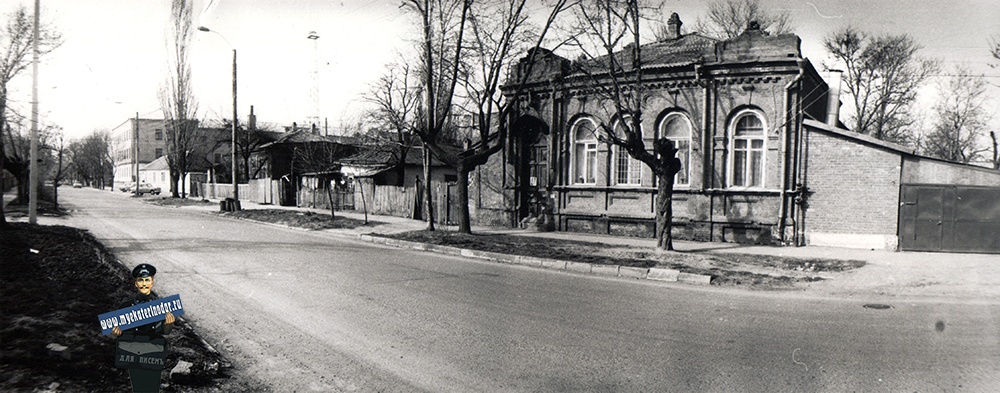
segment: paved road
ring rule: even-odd
[[[236,364],[243,376],[257,378],[278,391],[978,391],[1000,390],[1000,310],[992,305],[908,300],[885,311],[863,308],[863,301],[806,296],[800,293],[757,292],[667,284],[541,270],[377,246],[321,232],[307,232],[216,217],[188,210],[147,205],[108,191],[66,189],[61,198],[76,211],[61,223],[88,228],[130,266],[150,261],[159,268],[157,288],[161,294],[181,293],[189,320]]]

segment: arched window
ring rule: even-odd
[[[613,149],[612,161],[613,165],[612,179],[615,185],[622,185],[637,186],[641,184],[642,163],[630,155],[624,147],[615,145]],[[630,116],[624,116],[616,122],[613,129],[616,135],[621,139],[625,139],[625,127],[631,125],[632,120]],[[641,136],[641,128],[638,134]]]
[[[673,142],[674,146],[677,150],[676,156],[681,162],[681,169],[675,176],[675,185],[682,186],[690,186],[690,172],[689,168],[690,158],[690,152],[692,133],[692,125],[689,118],[684,114],[679,112],[675,112],[667,115],[662,121],[660,125],[660,135]]]
[[[753,110],[745,110],[737,114],[731,125],[731,152],[732,162],[730,176],[731,187],[764,188],[766,125],[761,114]]]
[[[588,118],[581,118],[574,122],[571,128],[571,134],[573,137],[573,154],[572,159],[573,163],[571,176],[574,184],[596,184],[597,144],[596,131],[597,127],[593,120]]]

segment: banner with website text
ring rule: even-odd
[[[167,312],[171,313],[175,316],[184,315],[184,310],[178,293],[167,297],[153,300],[143,303],[99,315],[98,318],[104,335],[111,334],[113,328],[116,327],[123,330],[156,322],[164,319]]]

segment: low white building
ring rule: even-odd
[[[161,188],[162,193],[167,194],[170,192],[170,171],[166,156],[162,156],[147,164],[142,166],[139,171],[140,181]],[[185,174],[184,189],[189,195],[192,191],[192,178],[204,174],[200,172],[189,172]]]

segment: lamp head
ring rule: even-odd
[[[210,32],[211,30],[207,27],[203,26],[199,26],[197,29],[200,31],[206,32]]]

